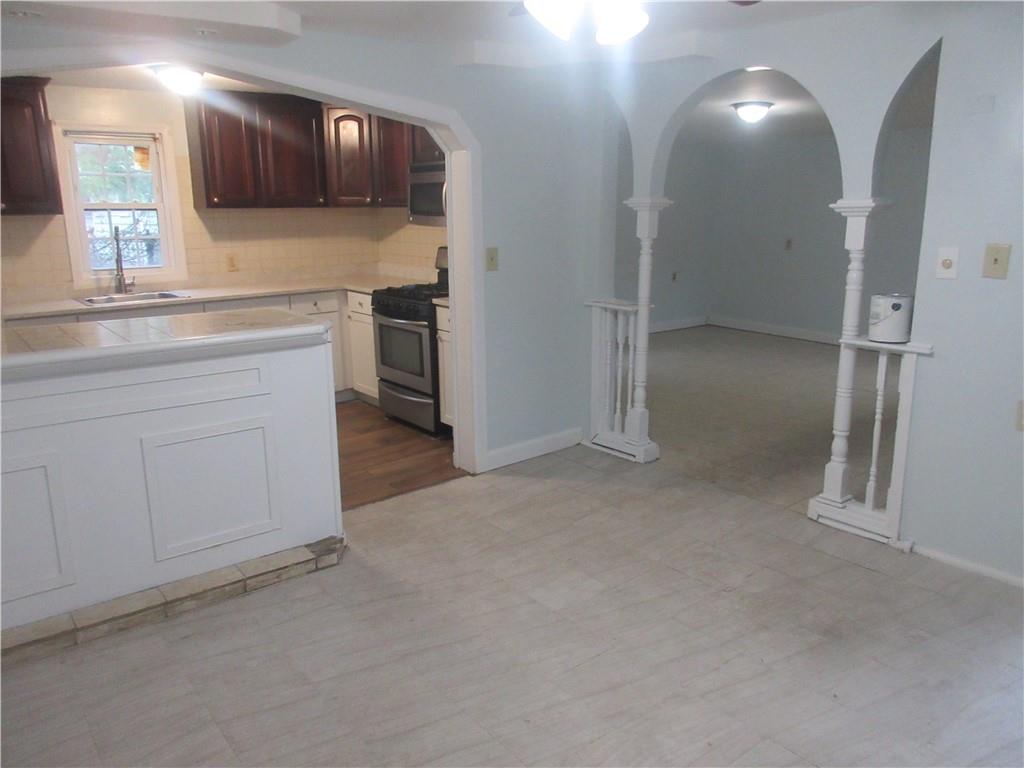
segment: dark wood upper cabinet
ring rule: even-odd
[[[3,79],[0,83],[0,147],[0,161],[2,165],[0,172],[0,199],[4,214],[60,214],[62,209],[54,143],[46,103],[44,89],[49,78],[18,77]]]
[[[197,207],[224,208],[255,207],[260,203],[257,188],[255,106],[250,94],[220,92],[216,100],[201,101],[197,104],[199,133],[194,138],[198,140],[202,159],[202,177],[205,188],[205,196],[198,190],[194,190]],[[195,147],[190,145],[190,153],[195,154]]]
[[[185,100],[185,111],[196,208],[288,207],[334,207],[406,206],[410,160],[411,126],[395,120],[373,116],[359,110],[327,106],[300,97],[288,95],[221,91],[202,100]]]
[[[270,94],[260,94],[256,101],[260,178],[259,190],[260,204],[265,207],[319,207],[327,204],[324,175],[324,133],[321,104],[300,97]]]
[[[376,205],[386,207],[406,207],[408,200],[409,149],[410,125],[387,118],[373,116],[371,119],[373,127],[373,158],[375,197]]]
[[[371,206],[374,202],[372,133],[370,115],[356,110],[334,107],[324,107],[327,184],[329,205],[342,207]]]
[[[444,151],[440,147],[432,138],[425,127],[413,125],[411,129],[411,140],[410,165],[413,170],[424,170],[443,169],[445,161]]]

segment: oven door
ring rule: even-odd
[[[384,316],[374,311],[373,316],[376,345],[376,368],[378,377],[432,397],[434,376],[430,344],[431,330],[428,321],[401,320]]]
[[[414,172],[409,174],[409,183],[408,206],[410,222],[423,225],[446,226],[446,197],[447,189],[445,172],[438,172],[418,173]]]

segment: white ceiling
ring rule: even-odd
[[[742,72],[727,76],[707,86],[702,98],[687,118],[682,130],[688,135],[695,135],[707,139],[756,134],[825,134],[831,131],[830,125],[818,102],[796,81],[787,75],[774,71]],[[739,119],[731,105],[742,101],[768,101],[774,104],[768,115],[758,124],[747,124]]]
[[[282,45],[300,38],[305,30],[331,30],[350,35],[432,43],[447,49],[514,49],[518,55],[504,55],[509,62],[531,65],[568,60],[602,60],[614,56],[643,60],[676,57],[680,35],[726,33],[731,30],[761,27],[811,16],[840,13],[861,3],[839,2],[763,2],[745,7],[723,0],[709,2],[648,0],[644,3],[652,23],[631,43],[615,51],[595,45],[589,18],[583,21],[568,45],[544,30],[517,2],[476,0],[459,2],[401,1],[268,2],[261,0],[238,2],[28,2],[24,0],[3,0],[4,44],[17,46],[17,29],[24,25],[53,25],[84,32],[93,29],[109,34],[172,38],[219,40],[264,45]]]

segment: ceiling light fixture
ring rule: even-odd
[[[639,0],[593,0],[592,13],[596,30],[595,41],[601,45],[617,45],[630,40],[646,28],[650,20],[648,15],[642,8]],[[550,32],[564,41],[569,40],[584,11],[585,0],[524,0],[525,9]]]
[[[735,103],[731,105],[734,109],[741,120],[751,124],[759,122],[767,115],[769,111],[774,105],[772,102],[762,101],[747,101]]]
[[[569,40],[576,25],[583,12],[584,4],[583,0],[525,0],[525,8],[533,17],[554,35],[565,41]]]
[[[162,84],[172,91],[180,95],[191,95],[198,91],[202,84],[202,73],[178,66],[155,67],[154,72]]]
[[[649,15],[642,9],[638,0],[597,0],[593,4],[593,15],[596,28],[596,42],[601,45],[617,45],[630,40],[646,28],[649,22]]]
[[[745,67],[745,71],[750,72],[767,71],[771,71],[772,69],[771,67],[760,65],[751,66]]]

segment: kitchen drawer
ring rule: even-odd
[[[227,311],[258,308],[268,308],[289,309],[289,304],[286,296],[264,296],[262,297],[251,297],[235,299],[208,301],[204,303],[204,312]]]
[[[348,291],[348,307],[349,311],[368,315],[372,314],[371,296],[367,294],[352,291]]]
[[[448,307],[437,306],[436,311],[437,327],[438,331],[451,332],[450,311]]]
[[[291,295],[291,311],[302,314],[312,314],[339,311],[339,303],[338,294],[333,292]]]

